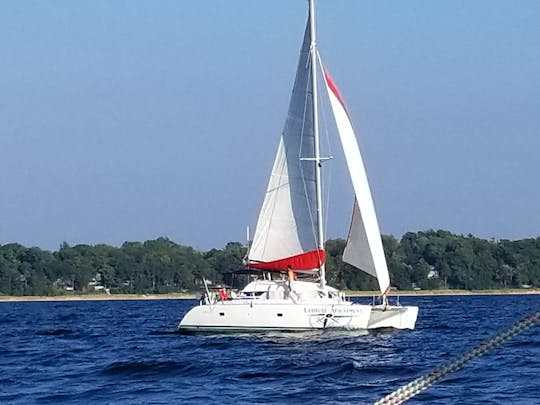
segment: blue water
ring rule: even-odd
[[[340,403],[363,404],[371,403],[491,336],[540,307],[540,296],[402,297],[402,304],[419,305],[420,313],[416,330],[367,334],[359,332],[318,332],[287,334],[254,334],[210,336],[185,336],[174,333],[178,320],[196,301],[186,300],[55,302],[20,302],[0,303],[0,403],[107,403],[152,404],[186,403],[253,404],[279,403],[298,404]],[[540,404],[540,327],[536,326],[425,391],[407,403],[454,404]]]

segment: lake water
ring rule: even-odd
[[[503,296],[402,297],[401,304],[419,305],[420,312],[416,331],[370,333],[329,331],[287,334],[255,334],[204,336],[185,336],[174,333],[181,316],[196,302],[190,300],[104,301],[68,302],[0,302],[0,403],[115,403],[137,404],[204,403],[229,404],[306,403],[313,404],[332,403],[369,404],[458,355],[540,308],[540,295]],[[433,386],[407,403],[455,404],[540,404],[540,329],[537,325]]]

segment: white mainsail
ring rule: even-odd
[[[308,20],[303,42],[288,113],[276,156],[264,201],[259,215],[254,237],[249,254],[249,267],[271,270],[281,270],[289,268],[296,270],[318,269],[324,261],[324,251],[318,249],[317,240],[316,171],[313,157],[314,151],[314,136],[313,113],[310,49],[311,40],[310,21]]]
[[[389,275],[373,201],[362,157],[344,101],[338,89],[326,69],[324,69],[325,83],[336,124],[354,189],[355,197],[351,225],[346,246],[343,255],[344,261],[377,278],[381,294],[385,294],[390,286]]]

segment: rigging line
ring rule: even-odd
[[[522,319],[509,328],[505,330],[489,340],[479,344],[465,354],[427,374],[418,378],[407,384],[378,401],[373,405],[380,405],[401,404],[415,396],[440,380],[447,375],[457,371],[464,367],[467,363],[502,345],[512,338],[523,332],[529,328],[534,326],[540,322],[540,309],[533,314]]]
[[[306,84],[305,92],[306,96],[305,98],[303,114],[302,121],[302,126],[300,142],[300,146],[298,158],[298,163],[300,168],[301,178],[304,189],[304,194],[306,198],[309,216],[314,239],[316,241],[318,240],[317,233],[317,229],[313,215],[310,198],[309,197],[303,168],[302,153],[303,140],[305,129],[306,116],[307,106],[309,98],[309,88],[311,81],[311,69],[308,69],[308,76]],[[307,67],[309,67],[311,63],[311,58],[308,58],[308,62],[306,64]],[[318,162],[313,162],[314,165],[318,164]]]
[[[325,229],[328,229],[329,215],[330,202],[332,173],[332,169],[333,165],[329,165],[329,167],[325,170],[327,174],[326,176],[327,186],[326,184],[325,219]],[[322,108],[319,110],[322,114],[321,120],[324,128],[325,139],[329,157],[333,156],[332,144],[330,140],[329,132],[328,127],[329,127],[328,123],[329,121],[326,114],[326,108]],[[328,96],[326,85],[326,79],[318,82],[319,86],[321,89],[320,94],[327,94]],[[317,60],[319,65],[319,69],[323,72],[323,66],[319,51],[317,49]],[[322,96],[319,100],[320,100],[322,104]],[[326,103],[328,103],[329,99],[326,99]]]

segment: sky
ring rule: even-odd
[[[142,241],[163,236],[201,250],[223,247],[228,241],[245,241],[246,226],[254,227],[285,118],[307,14],[307,0],[111,1],[7,1],[0,4],[0,245],[12,242],[56,250],[62,242],[121,245],[125,241]],[[495,239],[517,239],[540,236],[540,2],[531,0],[426,1],[318,0],[318,50],[346,100],[362,150],[382,232],[400,238],[404,232],[437,229]],[[334,146],[324,172],[331,173],[326,237],[346,237],[352,204],[352,191],[339,148]]]

